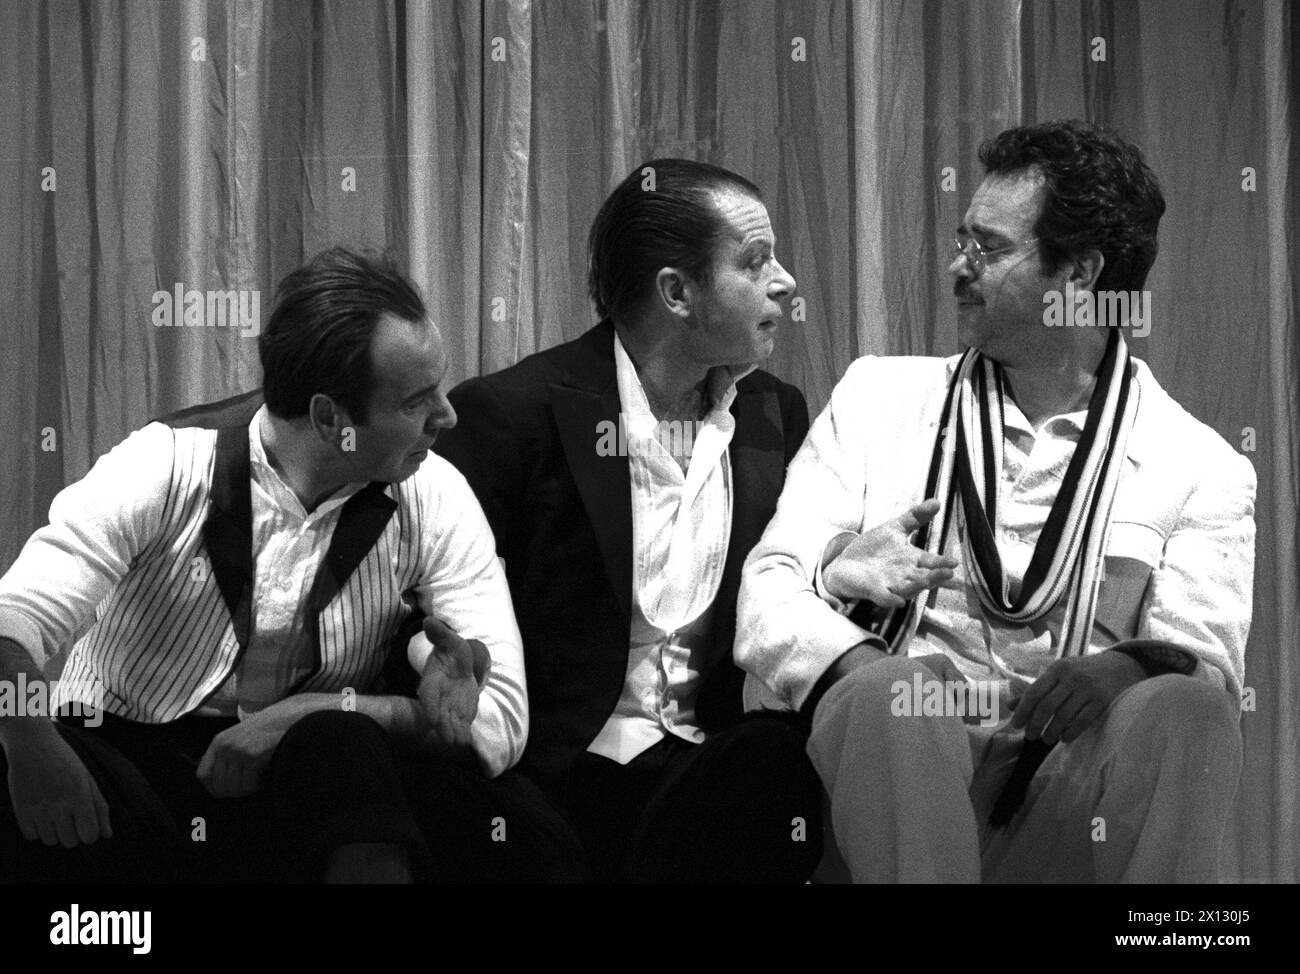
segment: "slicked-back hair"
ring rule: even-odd
[[[651,159],[631,172],[606,199],[592,225],[588,241],[588,289],[599,317],[621,318],[647,298],[654,287],[657,273],[664,267],[678,267],[700,285],[708,285],[715,242],[725,231],[725,223],[713,199],[713,193],[732,189],[761,202],[761,193],[755,185],[737,174],[711,164],[676,158]]]
[[[1157,178],[1146,163],[1140,150],[1109,129],[1079,120],[1049,122],[1009,129],[982,144],[978,157],[989,175],[1012,176],[1037,170],[1045,184],[1043,208],[1034,229],[1042,248],[1044,271],[1052,274],[1080,252],[1094,248],[1104,255],[1104,265],[1095,287],[1097,291],[1133,291],[1141,289],[1158,252],[1158,226],[1166,206]]]
[[[406,322],[424,321],[427,311],[418,290],[385,255],[336,247],[317,254],[309,262],[286,276],[279,285],[275,305],[259,339],[265,402],[270,413],[287,420],[306,415],[313,395],[324,394],[343,407],[358,424],[366,421],[375,381],[371,365],[370,344],[381,315],[388,313]]]

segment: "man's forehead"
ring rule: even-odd
[[[420,388],[429,384],[431,371],[440,374],[446,369],[447,355],[439,331],[428,317],[418,321],[405,321],[391,314],[384,314],[377,326],[370,345],[371,359],[379,385],[394,387],[399,390]]]
[[[727,228],[727,235],[742,243],[746,242],[756,237],[772,237],[770,222],[766,208],[762,202],[747,194],[731,189],[715,190],[712,195],[715,207]]]
[[[1040,214],[1045,180],[1037,168],[1004,175],[992,174],[985,178],[973,196],[965,217],[965,229],[970,230],[978,228],[1030,227]]]

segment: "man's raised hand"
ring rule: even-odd
[[[823,571],[823,581],[827,591],[844,601],[866,599],[878,606],[889,608],[900,607],[921,592],[951,579],[958,562],[950,556],[930,554],[910,542],[911,536],[937,514],[940,504],[933,498],[919,503],[900,515],[854,537]]]
[[[423,629],[432,645],[432,651],[425,662],[418,690],[418,696],[426,718],[430,722],[434,744],[457,749],[471,747],[470,727],[477,713],[478,696],[490,670],[490,656],[485,645],[477,639],[465,640],[439,619],[429,617],[424,620]]]

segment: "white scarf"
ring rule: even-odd
[[[941,506],[934,519],[920,530],[915,544],[932,553],[942,553],[960,504],[966,570],[986,611],[1007,621],[1027,623],[1043,617],[1066,595],[1066,613],[1055,649],[1057,657],[1083,654],[1088,649],[1114,500],[1128,440],[1138,408],[1139,387],[1134,383],[1126,344],[1117,327],[1111,332],[1090,400],[1084,428],[1037,543],[1019,593],[1012,599],[996,544],[998,486],[1002,468],[1005,381],[1001,366],[972,349],[964,354],[949,385],[923,496],[939,498]],[[888,641],[892,654],[904,648],[919,624],[922,600],[913,599],[872,626]]]

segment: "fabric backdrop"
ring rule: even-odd
[[[798,279],[802,321],[787,321],[770,369],[803,387],[816,411],[852,359],[864,353],[952,354],[958,347],[944,248],[978,180],[977,144],[1009,124],[1075,116],[1111,124],[1145,149],[1170,202],[1151,287],[1155,316],[1149,337],[1132,343],[1175,397],[1252,459],[1259,476],[1255,617],[1246,665],[1255,708],[1242,713],[1247,761],[1225,854],[1225,876],[1248,881],[1297,879],[1300,615],[1296,213],[1300,162],[1296,10],[1279,0],[1141,0],[812,2],[808,0],[341,0],[337,2],[8,0],[0,6],[0,185],[6,190],[0,217],[0,401],[9,435],[0,439],[0,487],[8,513],[0,530],[0,569],[44,519],[51,496],[133,428],[162,411],[250,388],[259,382],[254,328],[159,326],[154,292],[238,290],[268,313],[278,279],[316,250],[337,242],[388,248],[413,273],[448,343],[454,380],[497,369],[580,333],[594,321],[585,293],[584,236],[603,195],[639,162],[661,154],[700,158],[741,171],[765,190],[782,260]]]

